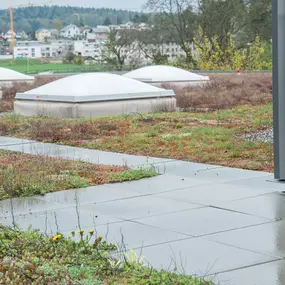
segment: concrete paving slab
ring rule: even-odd
[[[0,217],[5,217],[10,216],[13,212],[15,216],[28,214],[46,211],[58,209],[63,208],[68,206],[57,203],[55,203],[38,199],[39,198],[31,197],[22,197],[20,198],[14,198],[10,200],[4,200],[0,201]]]
[[[112,184],[109,186],[121,189],[126,189],[130,191],[139,193],[144,194],[154,194],[166,192],[180,189],[193,187],[199,185],[204,185],[210,182],[191,178],[187,178],[171,175],[165,174],[167,175],[162,175],[154,177],[148,179],[144,179],[136,181]]]
[[[122,221],[113,216],[109,215],[103,215],[100,213],[95,213],[91,211],[87,211],[81,208],[79,212],[79,216],[80,222],[78,220],[78,215],[75,207],[67,207],[69,208],[58,209],[51,211],[41,212],[15,216],[14,220],[17,226],[26,231],[30,226],[34,229],[38,229],[43,233],[51,234],[52,233],[70,231],[85,227],[94,228],[94,225],[100,225],[112,223]],[[0,222],[7,226],[13,226],[13,221],[11,215],[5,219],[2,219]]]
[[[154,246],[146,247],[141,250],[137,250],[138,255],[141,251],[141,256],[145,257],[145,261],[154,267],[172,270],[177,266],[179,271],[189,275],[194,275],[203,276],[239,268],[240,267],[248,266],[275,260],[274,258],[264,255],[212,242],[207,241],[201,238],[190,238],[190,239]]]
[[[13,151],[20,151],[25,153],[64,158],[64,159],[77,160],[81,160],[86,161],[92,163],[96,163],[108,165],[127,165],[133,167],[142,165],[150,167],[152,164],[166,162],[170,162],[175,160],[160,158],[149,158],[142,156],[129,155],[125,154],[102,151],[98,150],[86,149],[75,147],[60,145],[49,143],[42,143],[30,140],[25,140],[32,143],[26,145],[21,143],[22,139],[11,138],[11,140],[6,137],[2,137],[4,141],[6,140],[10,142],[14,141],[14,144],[8,145],[0,145],[0,149],[5,149]]]
[[[4,149],[12,151],[17,151],[29,154],[40,155],[45,156],[56,157],[60,157],[66,159],[75,159],[73,160],[79,159],[77,158],[75,150],[69,149],[71,150],[67,149],[70,147],[62,147],[62,149],[59,145],[51,144],[47,144],[38,142],[34,142],[30,141],[33,142],[28,144],[0,146],[1,149]]]
[[[180,170],[184,177],[199,179],[199,180],[208,181],[212,183],[215,182],[222,182],[233,181],[243,179],[259,177],[264,177],[268,176],[269,178],[269,174],[265,172],[253,171],[246,170],[233,168],[223,167],[210,168],[205,170],[199,170],[185,174],[183,168],[186,166],[181,166],[175,170],[175,173],[179,173]]]
[[[3,146],[19,145],[31,143],[31,141],[26,139],[20,139],[9,137],[4,137],[0,136],[0,147]]]
[[[279,181],[274,180],[274,175],[272,174],[268,174],[267,176],[251,178],[247,179],[243,179],[227,182],[224,183],[231,185],[229,186],[246,186],[252,188],[267,188],[271,190],[273,191],[271,192],[280,191],[285,191],[285,182]]]
[[[198,208],[203,207],[198,204],[194,204],[182,201],[177,201],[169,199],[158,197],[151,195],[148,196],[142,196],[129,199],[119,200],[113,201],[106,203],[101,203],[94,205],[87,205],[83,208],[89,210],[96,211],[102,214],[110,214],[117,217],[125,219],[132,219],[146,217],[179,211],[184,210]]]
[[[180,233],[187,234],[194,236],[208,235],[211,234],[234,229],[270,222],[271,220],[264,218],[256,217],[229,211],[226,211],[210,207],[205,207],[203,208],[195,209],[166,214],[158,216],[143,218],[136,220],[141,223],[162,228]]]
[[[89,204],[104,203],[116,200],[125,199],[141,196],[142,194],[123,189],[121,189],[114,187],[110,187],[107,185],[102,185],[98,186],[93,186],[85,188],[76,189],[64,191],[61,191],[53,193],[49,193],[44,196],[38,198],[42,200],[48,202],[52,202],[59,203],[65,205],[74,206],[77,204],[81,206],[87,205]]]
[[[158,244],[167,243],[173,241],[189,238],[189,236],[184,235],[161,229],[132,222],[128,222],[117,223],[113,223],[108,225],[98,226],[96,228],[96,232],[97,236],[102,235],[106,241],[116,244],[118,246],[118,250],[126,249],[130,249],[141,248],[147,246]],[[88,231],[90,228],[83,229]]]
[[[157,158],[150,158],[71,147],[5,137],[0,137],[0,149],[6,149],[28,153],[58,157],[74,160],[81,160],[109,165],[128,165],[132,167],[153,165],[163,175],[138,181],[58,192],[36,197],[13,199],[14,219],[24,230],[31,225],[43,232],[54,233],[58,230],[67,233],[80,227],[87,230],[96,228],[98,234],[107,235],[109,241],[120,242],[122,233],[127,248],[135,248],[139,254],[143,245],[142,254],[149,263],[158,268],[174,269],[174,263],[169,267],[172,258],[176,265],[187,274],[207,275],[211,278],[218,277],[221,284],[234,285],[285,285],[284,261],[275,261],[285,257],[284,227],[285,211],[285,195],[279,192],[285,191],[285,183],[274,183],[272,174],[229,168],[218,166]],[[0,222],[6,225],[13,225],[10,201],[0,201]],[[80,205],[80,226],[78,222],[76,204]]]
[[[230,202],[218,203],[217,202],[217,206],[226,209],[239,212],[245,213],[251,215],[273,219],[285,219],[285,195],[279,192],[275,192],[277,193],[273,193],[259,196]]]
[[[261,225],[244,228],[212,235],[206,238],[209,240],[236,247],[263,254],[270,255],[274,257],[281,258],[285,257],[285,221],[280,221]]]
[[[183,189],[159,194],[155,196],[169,198],[174,200],[185,201],[207,205],[211,205],[215,206],[222,202],[228,201],[232,201],[245,198],[258,196],[263,194],[272,193],[271,189],[263,188],[251,188],[244,186],[229,186],[229,184],[219,183],[213,184],[202,185],[187,189]]]
[[[162,174],[166,174],[182,176],[184,177],[191,176],[196,172],[199,171],[203,171],[211,169],[216,169],[222,167],[220,166],[206,164],[181,161],[173,161],[173,162],[156,164],[154,165],[157,171]]]
[[[217,275],[216,276],[206,278],[215,282],[215,284],[222,285],[285,285],[285,261],[273,261],[275,262],[270,262],[237,270],[232,271]]]

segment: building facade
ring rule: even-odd
[[[73,41],[58,40],[54,40],[47,44],[42,43],[38,41],[18,41],[14,49],[14,56],[17,58],[63,58],[68,51],[73,51],[73,47],[74,45]]]
[[[74,54],[78,56],[82,56],[82,57],[86,58],[90,57],[94,59],[94,61],[99,62],[102,60],[102,54],[105,44],[105,42],[96,40],[98,41],[91,42],[84,40],[82,41],[75,41],[74,44]]]
[[[80,28],[75,25],[72,24],[65,27],[61,30],[60,35],[62,38],[75,39],[80,39],[82,35],[81,32]]]
[[[45,29],[40,29],[36,31],[35,36],[38,41],[42,42],[46,41],[51,38],[51,32],[49,30]]]

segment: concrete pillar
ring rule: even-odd
[[[275,179],[280,180],[285,180],[285,0],[272,0],[272,15],[273,33],[272,37],[273,43],[273,107],[274,129],[274,153]]]

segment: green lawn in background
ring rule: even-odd
[[[96,71],[100,71],[115,70],[116,68],[111,66],[93,65],[87,66],[89,65],[62,64],[64,63],[47,63],[46,60],[34,59],[9,59],[7,60],[0,60],[0,67],[8,68],[22,73],[31,74],[36,74],[42,72],[52,71],[55,73],[66,73],[81,72]]]

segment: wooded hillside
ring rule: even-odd
[[[57,29],[68,24],[85,25],[93,27],[106,23],[113,24],[118,24],[125,23],[129,21],[138,22],[143,22],[147,20],[147,16],[137,13],[124,10],[120,10],[101,8],[102,9],[90,8],[86,8],[67,6],[38,6],[34,7],[17,8],[13,10],[14,14],[15,30],[18,31],[32,32],[40,28],[55,28]],[[9,14],[7,10],[0,10],[0,30],[5,32],[9,30],[10,22]]]

